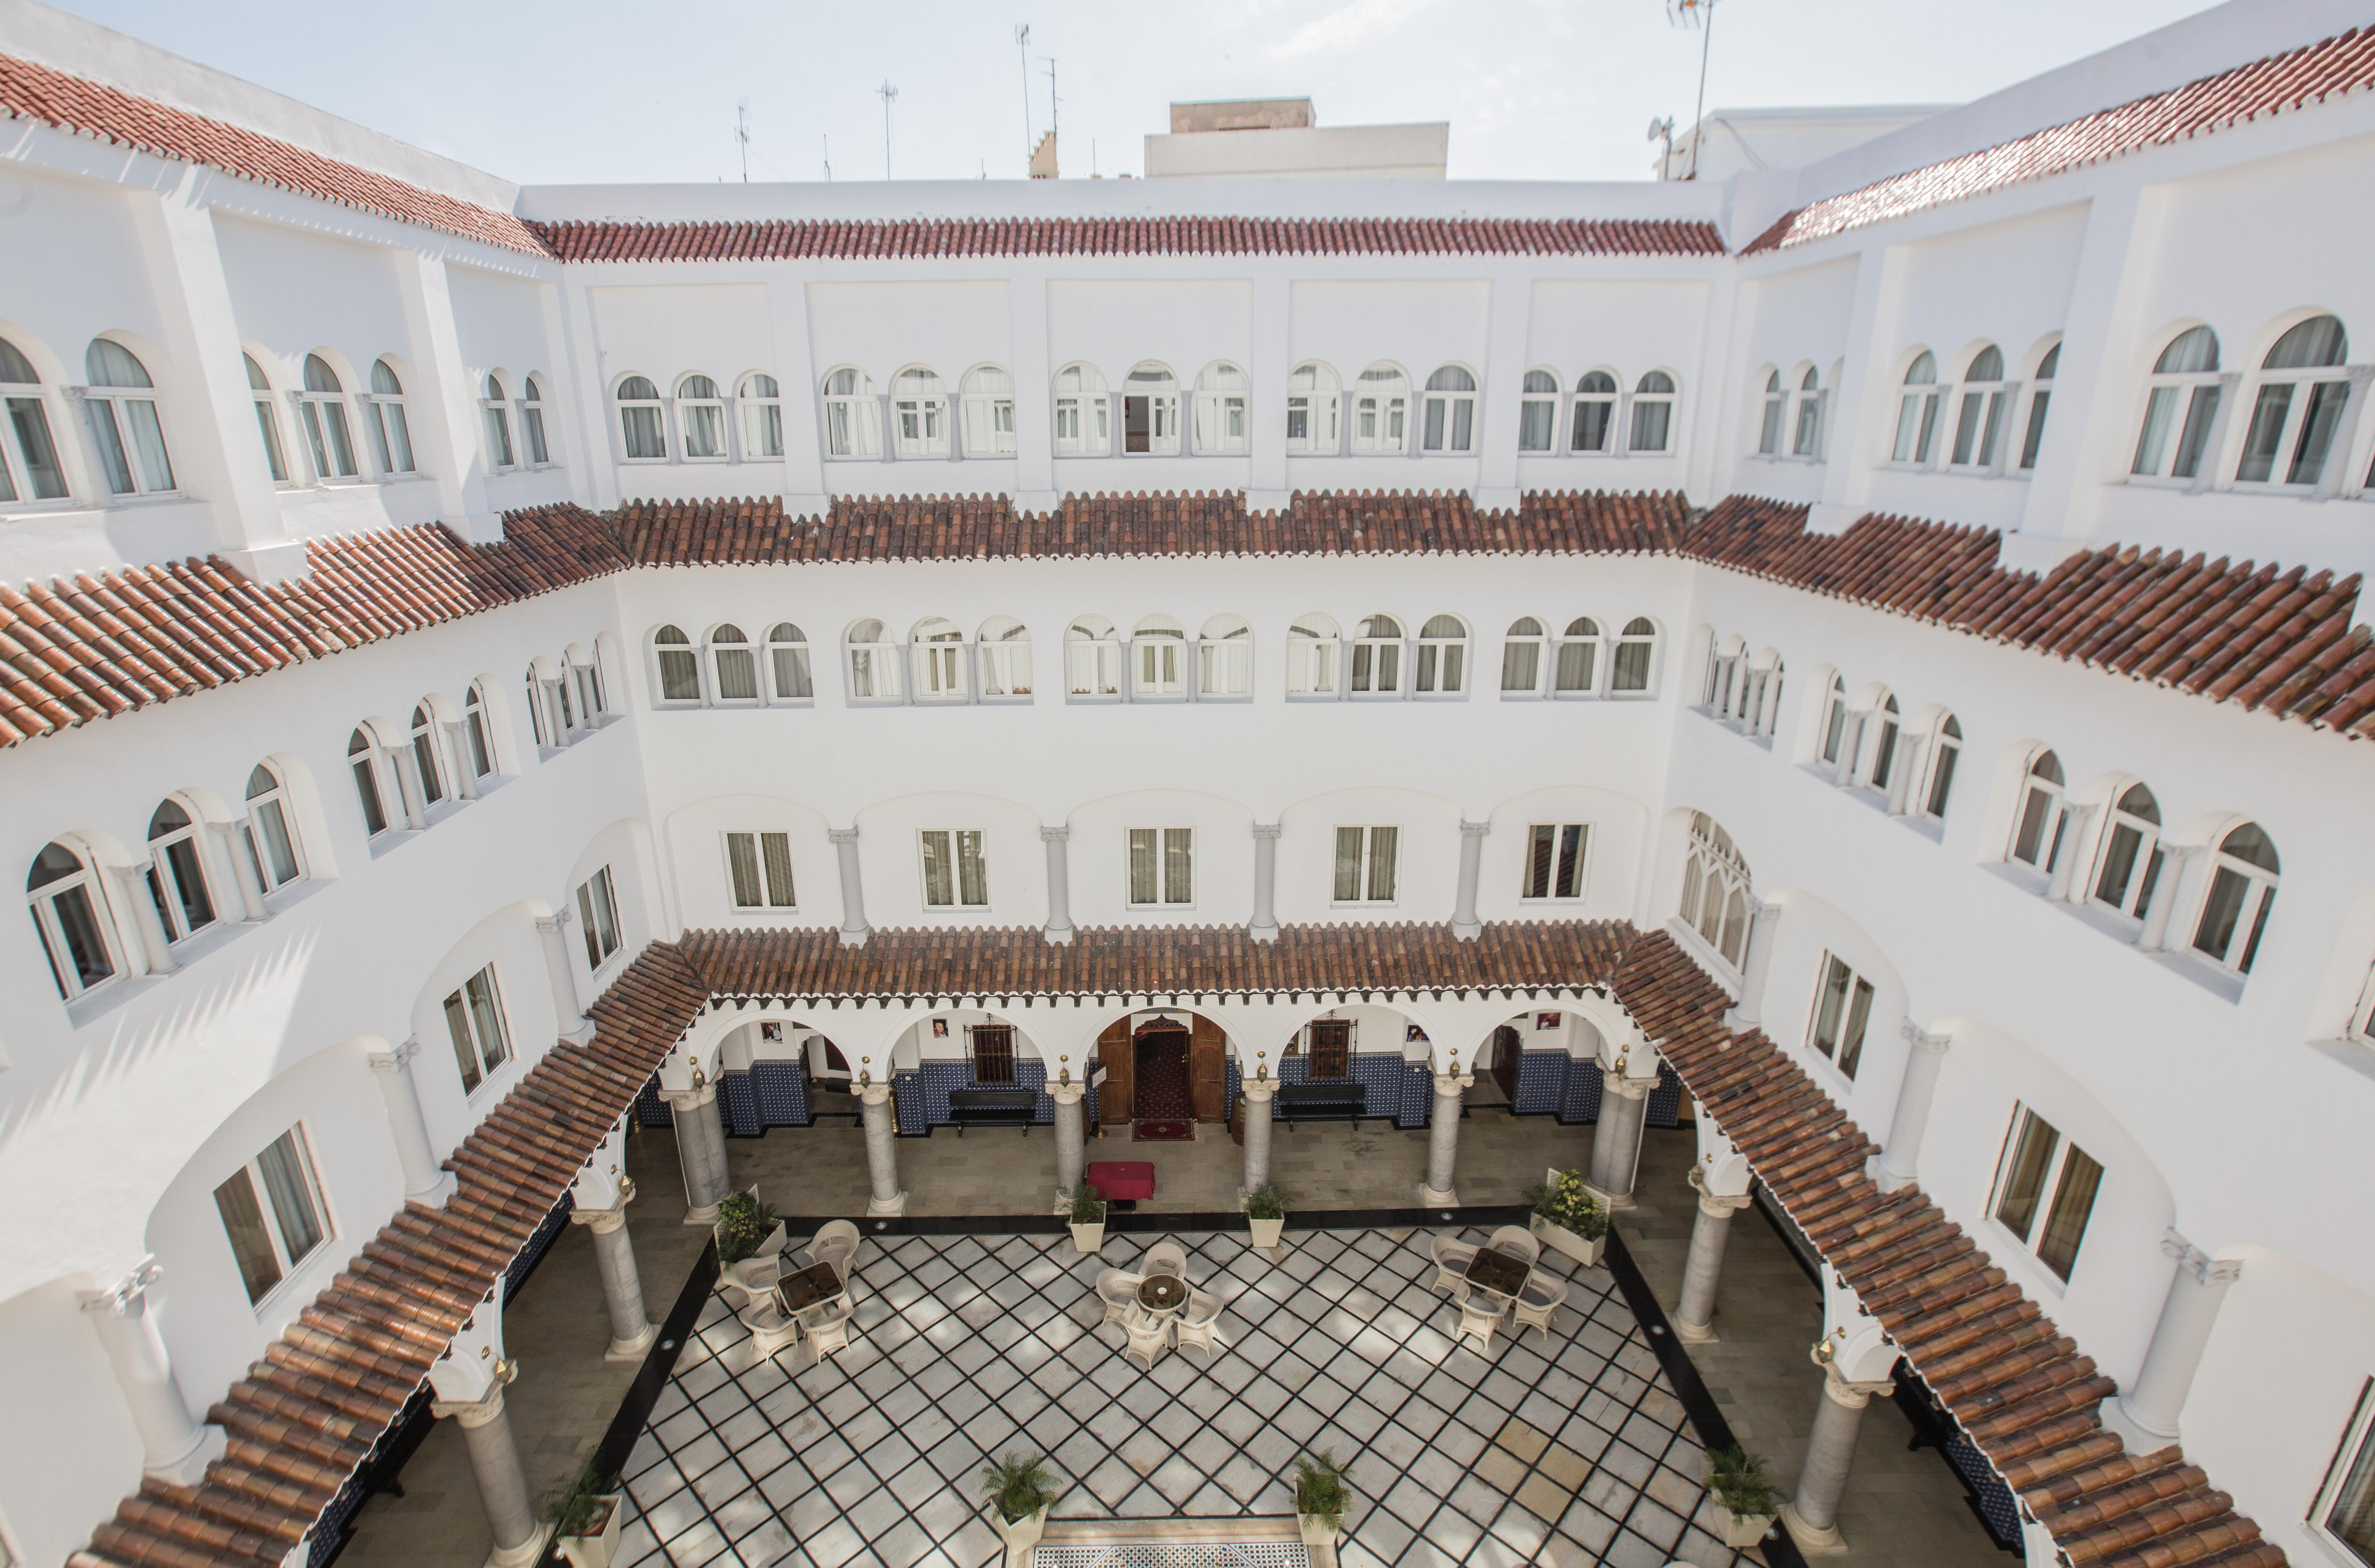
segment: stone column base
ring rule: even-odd
[[[1797,1514],[1793,1503],[1785,1503],[1780,1512],[1780,1521],[1802,1553],[1807,1555],[1838,1555],[1848,1551],[1848,1545],[1841,1532],[1835,1527],[1826,1529],[1809,1525]]]
[[[1584,1192],[1600,1203],[1607,1211],[1628,1210],[1637,1207],[1637,1203],[1632,1193],[1612,1194],[1587,1182],[1582,1184]]]
[[[554,1527],[548,1523],[539,1523],[532,1536],[520,1545],[510,1549],[499,1548],[491,1551],[486,1562],[486,1568],[526,1568],[541,1560],[550,1540]]]
[[[689,1210],[682,1223],[687,1226],[706,1228],[714,1226],[719,1215],[720,1206],[714,1204]]]
[[[224,1428],[210,1422],[200,1426],[196,1440],[184,1454],[164,1464],[148,1468],[144,1471],[146,1475],[181,1486],[194,1488],[203,1484],[207,1465],[226,1456],[228,1437]]]
[[[1711,1325],[1694,1325],[1677,1316],[1670,1319],[1670,1324],[1676,1339],[1686,1344],[1704,1344],[1719,1342],[1719,1337],[1712,1328]]]
[[[647,1323],[644,1331],[632,1340],[613,1339],[605,1353],[606,1362],[641,1362],[644,1359],[659,1330],[659,1325]]]
[[[901,1217],[905,1213],[910,1194],[903,1190],[891,1199],[869,1198],[866,1212],[868,1217]]]
[[[1455,1191],[1449,1190],[1439,1191],[1426,1186],[1423,1181],[1417,1188],[1420,1207],[1434,1208],[1455,1208],[1460,1205]]]

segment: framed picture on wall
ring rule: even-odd
[[[1562,1014],[1554,1010],[1536,1013],[1534,1026],[1537,1031],[1554,1031],[1561,1027]]]
[[[762,1021],[760,1025],[760,1037],[763,1043],[779,1043],[783,1041],[783,1024],[779,1021]]]
[[[934,1018],[931,1021],[931,1033],[934,1038],[947,1038],[950,1032],[949,1020],[944,1018]]]
[[[1411,1024],[1406,1027],[1405,1043],[1423,1043],[1427,1042],[1428,1037],[1423,1028],[1415,1024]]]

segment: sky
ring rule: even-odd
[[[1716,0],[1711,36],[1669,20],[1665,0],[929,0],[824,6],[810,0],[703,0],[687,6],[585,0],[403,0],[402,4],[333,6],[315,0],[65,0],[64,8],[404,140],[525,184],[740,180],[738,104],[748,101],[750,180],[822,179],[896,179],[1021,178],[1031,132],[1051,121],[1051,58],[1064,176],[1143,172],[1143,136],[1165,130],[1172,100],[1309,96],[1320,125],[1447,120],[1454,179],[1647,179],[1652,119],[1692,124],[1703,42],[1707,45],[1707,108],[1966,101],[2207,7],[2204,0],[1991,0],[1984,6],[1932,0]],[[896,87],[885,147],[884,83]]]

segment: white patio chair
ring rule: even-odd
[[[1124,1322],[1137,1306],[1137,1291],[1143,1276],[1112,1268],[1099,1270],[1094,1289],[1105,1308],[1104,1325]]]
[[[756,1299],[738,1314],[739,1319],[752,1333],[756,1355],[762,1359],[770,1358],[799,1338],[801,1330],[798,1319],[783,1315],[771,1293]]]
[[[1437,1270],[1434,1290],[1448,1292],[1456,1299],[1464,1299],[1469,1290],[1463,1272],[1479,1249],[1439,1232],[1430,1241],[1430,1250]]]
[[[1217,1331],[1223,1304],[1220,1297],[1191,1290],[1188,1306],[1173,1322],[1173,1333],[1176,1348],[1183,1350],[1192,1347],[1200,1350],[1208,1360],[1216,1350],[1226,1347]]]
[[[1530,1267],[1540,1258],[1541,1244],[1524,1226],[1502,1226],[1493,1232],[1487,1244],[1493,1250],[1521,1259]]]
[[[1507,1314],[1507,1305],[1500,1299],[1483,1291],[1475,1291],[1459,1303],[1461,1320],[1455,1339],[1472,1336],[1479,1340],[1481,1350],[1490,1352],[1494,1330]]]
[[[815,1310],[798,1320],[810,1343],[816,1362],[820,1362],[827,1353],[847,1349],[849,1342],[849,1332],[852,1322],[852,1311],[845,1303],[834,1303]]]
[[[1176,1244],[1165,1242],[1150,1247],[1142,1259],[1142,1275],[1164,1274],[1186,1279],[1187,1256],[1184,1249]]]
[[[1567,1300],[1569,1287],[1566,1282],[1538,1275],[1530,1277],[1511,1308],[1516,1323],[1520,1326],[1541,1329],[1546,1340],[1551,1338],[1555,1313]]]
[[[804,1253],[810,1264],[830,1260],[845,1280],[850,1271],[850,1264],[860,1240],[858,1229],[848,1220],[833,1220],[820,1228]]]
[[[1125,1354],[1139,1356],[1145,1360],[1150,1372],[1171,1343],[1172,1325],[1169,1319],[1156,1318],[1141,1312],[1133,1311],[1124,1321],[1127,1336]]]

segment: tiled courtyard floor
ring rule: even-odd
[[[1730,1564],[1697,1483],[1702,1454],[1635,1320],[1604,1269],[1576,1272],[1552,1337],[1496,1335],[1488,1351],[1452,1343],[1457,1310],[1433,1291],[1427,1232],[1303,1232],[1276,1265],[1233,1232],[1183,1234],[1192,1280],[1224,1298],[1222,1352],[1167,1354],[1152,1372],[1128,1359],[1092,1288],[1100,1259],[1078,1257],[1064,1236],[923,1235],[864,1244],[852,1286],[860,1338],[816,1366],[803,1344],[763,1359],[721,1295],[714,1297],[628,1465],[624,1564],[979,1568],[999,1554],[975,1485],[986,1456],[1013,1450],[1047,1456],[1063,1489],[1055,1517],[1290,1515],[1289,1477],[1299,1452],[1333,1450],[1356,1493],[1341,1559],[1347,1568],[1481,1563]],[[1133,1233],[1108,1241],[1106,1259],[1126,1267],[1157,1236]],[[1566,1277],[1568,1260],[1546,1253],[1543,1266]]]

